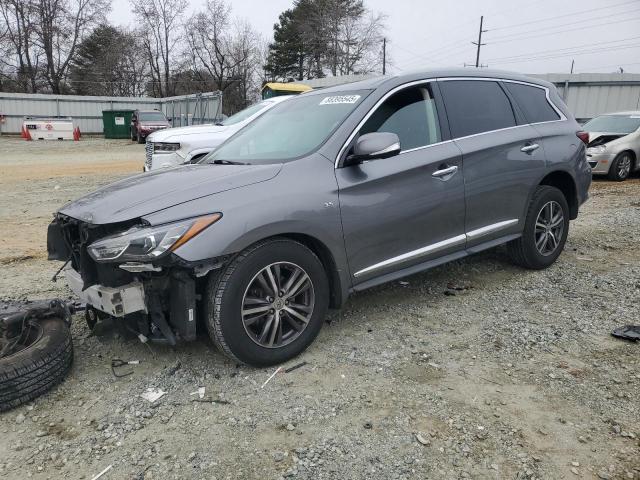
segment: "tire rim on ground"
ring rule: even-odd
[[[543,205],[538,214],[535,225],[535,231],[534,235],[536,247],[539,253],[545,256],[553,254],[559,246],[564,232],[564,215],[561,206],[555,201],[549,201]]]
[[[40,324],[34,320],[27,320],[25,323],[25,327],[20,337],[13,340],[13,347],[10,353],[0,358],[5,359],[17,354],[22,351],[28,348],[39,340],[43,334],[43,330]],[[0,349],[4,349],[5,343],[0,344]]]
[[[631,160],[629,155],[623,155],[620,159],[617,166],[619,178],[625,178],[629,175],[631,167]]]
[[[313,313],[315,300],[314,286],[307,272],[298,265],[288,262],[278,262],[269,265],[258,272],[249,283],[242,300],[241,312],[242,322],[245,330],[251,339],[260,346],[267,348],[280,348],[295,341],[306,329]]]

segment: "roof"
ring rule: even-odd
[[[447,69],[436,69],[413,72],[400,75],[390,76],[381,76],[360,81],[345,84],[337,85],[319,90],[320,93],[373,89],[377,88],[384,84],[391,86],[399,85],[408,82],[431,78],[458,77],[477,77],[481,78],[488,77],[509,80],[523,81],[549,87],[550,83],[542,79],[530,77],[517,73],[506,71],[490,69],[460,68],[451,68]]]
[[[296,83],[287,83],[271,82],[266,84],[262,87],[261,91],[267,88],[272,90],[294,92],[303,92],[308,91],[313,89],[307,85]]]

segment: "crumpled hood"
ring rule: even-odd
[[[626,136],[630,134],[626,133],[605,132],[589,132],[589,140],[588,147],[593,147],[599,145],[605,144]]]
[[[105,224],[121,222],[137,218],[196,199],[217,194],[224,191],[272,179],[279,173],[283,164],[257,165],[189,165],[155,171],[130,177],[104,187],[62,207],[58,212],[70,217],[94,224]],[[211,210],[215,210],[214,203]]]
[[[204,125],[190,126],[170,128],[155,132],[148,137],[148,140],[154,142],[165,142],[178,141],[181,139],[196,137],[216,137],[224,133],[225,138],[231,134],[227,132],[236,131],[231,127],[235,127],[235,125],[227,126],[222,126],[210,124]]]

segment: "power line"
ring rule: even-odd
[[[636,48],[640,45],[640,43],[635,43],[613,47],[606,47],[580,51],[578,52],[572,52],[561,54],[541,56],[535,56],[511,60],[499,61],[494,62],[502,65],[525,62],[535,60],[540,60],[560,58],[570,57],[602,52],[606,52]]]
[[[634,17],[625,19],[602,23],[597,23],[590,25],[584,25],[570,29],[562,28],[560,30],[547,32],[548,31],[540,31],[548,29],[539,29],[506,36],[498,37],[492,40],[492,44],[497,44],[535,38],[542,36],[554,35],[577,30],[583,30],[587,28],[598,27],[638,20],[640,17]],[[549,28],[556,28],[574,25],[582,22],[574,22],[566,24],[558,25]],[[528,36],[521,37],[520,35],[525,35],[534,32],[538,32],[537,34]],[[640,9],[636,9],[634,11],[640,11]],[[592,21],[593,19],[588,20]]]
[[[542,22],[555,20],[559,18],[569,17],[606,9],[609,10],[616,7],[625,5],[635,3],[637,4],[637,0],[630,0],[622,3],[589,9],[571,12],[565,14],[548,17],[541,19],[509,25],[501,27],[492,28],[491,31],[495,31],[508,29],[515,28],[521,26],[533,24]]]
[[[521,58],[526,58],[537,55],[542,54],[549,54],[569,51],[586,47],[589,48],[597,47],[603,45],[622,42],[633,40],[640,39],[640,36],[634,36],[621,39],[603,42],[593,43],[578,45],[571,47],[567,47],[558,49],[554,49],[532,52],[525,53],[517,55],[503,57],[491,58],[487,61],[499,61],[516,59]]]

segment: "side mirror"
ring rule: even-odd
[[[346,157],[345,166],[357,164],[365,161],[388,158],[396,155],[400,153],[401,149],[400,141],[398,135],[394,133],[384,132],[375,132],[362,135],[358,138],[353,148],[353,153]]]

